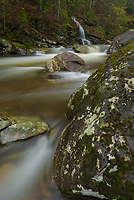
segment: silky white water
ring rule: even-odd
[[[60,132],[62,129],[62,125],[59,125],[58,129],[55,132],[51,139],[51,140],[46,136],[39,136],[37,140],[33,139],[31,140],[34,140],[34,145],[29,148],[28,149],[28,144],[30,144],[30,142],[26,144],[23,145],[26,149],[20,158],[18,158],[15,164],[14,169],[11,169],[11,171],[8,171],[4,177],[0,181],[0,199],[3,200],[24,200],[28,198],[32,193],[36,187],[37,183],[38,184],[42,174],[44,174],[47,181],[50,181],[51,174],[50,171],[50,166],[53,150],[54,144],[55,144]],[[22,143],[20,143],[20,147],[22,147]],[[59,199],[59,195],[57,191],[57,193]]]
[[[90,45],[88,46],[89,50],[89,53],[85,54],[79,53],[75,53],[72,49],[68,48],[58,48],[56,54],[56,48],[50,49],[47,54],[42,54],[39,50],[37,56],[26,56],[12,57],[8,57],[0,58],[0,66],[31,66],[43,66],[46,60],[52,59],[54,57],[58,54],[62,53],[67,51],[70,52],[74,53],[81,57],[89,66],[90,69],[95,66],[96,66],[97,69],[98,64],[101,65],[103,64],[108,56],[105,52],[109,45]],[[49,52],[50,50],[50,54]]]
[[[91,53],[85,54],[76,54],[83,58],[88,65],[88,69],[86,73],[78,72],[57,72],[51,73],[45,72],[45,66],[44,62],[58,54],[66,51],[73,52],[72,48],[58,48],[56,53],[56,48],[47,50],[47,54],[43,54],[37,55],[30,56],[8,57],[0,58],[0,115],[9,117],[21,121],[31,120],[29,121],[44,121],[48,123],[51,129],[49,138],[44,134],[28,140],[16,143],[4,153],[2,153],[2,147],[0,153],[0,200],[49,200],[60,200],[71,199],[68,197],[62,196],[55,186],[51,181],[51,166],[54,147],[57,139],[67,123],[65,119],[65,111],[68,100],[73,91],[82,85],[88,78],[92,74],[92,70],[99,68],[105,61],[108,55],[104,52],[108,46],[100,45],[89,46]],[[51,75],[57,78],[51,78],[50,75]]]
[[[2,179],[0,181],[0,199],[3,200],[23,200],[27,198],[33,190],[34,186],[35,187],[39,180],[39,178],[41,174],[45,168],[50,156],[51,156],[52,150],[48,141],[45,141],[45,142],[41,144],[37,144],[28,151],[26,156],[21,158],[16,166],[14,170],[7,172],[6,176]]]
[[[83,28],[77,20],[73,17],[72,18],[74,21],[79,27],[79,31],[80,37],[82,41],[82,44],[85,45],[91,45],[90,41],[85,38],[85,33]]]

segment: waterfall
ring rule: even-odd
[[[75,21],[77,20],[73,17],[72,16],[73,21],[79,26],[79,32],[81,40],[82,40],[82,44],[85,45],[91,45],[90,41],[85,38],[85,33],[83,28],[78,21]]]

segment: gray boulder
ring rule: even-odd
[[[134,42],[134,30],[130,30],[126,32],[116,37],[115,37],[107,51],[108,54],[110,54],[116,51],[130,43]]]
[[[68,52],[64,53],[58,55],[51,59],[47,61],[46,62],[45,64],[46,70],[51,72],[58,71],[73,71],[75,72],[87,67],[87,66],[82,58],[81,58],[75,54],[71,53],[66,53]]]
[[[53,175],[60,191],[65,194],[70,195],[88,196],[103,199],[107,199],[111,200],[115,199],[124,200],[130,200],[134,199],[134,43],[132,43],[119,50],[111,55],[103,66],[93,73],[91,77],[77,90],[72,95],[68,103],[66,115],[70,122],[64,130],[58,142],[54,157],[54,166]]]
[[[82,45],[74,44],[73,48],[75,52],[80,53],[90,53],[89,49],[87,45]]]

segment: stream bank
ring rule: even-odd
[[[57,27],[49,26],[45,30],[49,32],[48,33],[47,35],[40,32],[33,28],[28,27],[24,29],[23,30],[22,35],[23,33],[23,39],[18,39],[22,36],[16,36],[19,38],[9,38],[5,36],[0,38],[0,55],[9,54],[30,55],[35,53],[37,49],[42,48],[50,48],[63,46],[67,46],[76,44],[80,44],[80,45],[84,44],[82,40],[85,40],[87,45],[94,44],[110,44],[110,41],[109,41],[107,36],[99,33],[98,29],[94,30],[96,29],[90,31],[90,27],[88,31],[87,28],[84,30],[83,28],[78,21],[74,20],[76,18],[71,18],[67,28],[66,29],[65,31],[58,23],[60,22],[56,21],[52,22],[51,20],[53,20],[50,18],[45,18],[49,20],[50,20],[50,24],[54,23]],[[88,39],[85,38],[85,31],[86,29],[86,36]]]

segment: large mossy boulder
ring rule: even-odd
[[[64,130],[58,142],[54,157],[54,178],[60,191],[68,195],[79,195],[111,200],[130,200],[134,199],[134,43],[132,43],[119,50],[111,55],[103,66],[93,73],[83,85],[72,94],[68,103],[66,115],[70,122]]]
[[[134,30],[130,30],[114,38],[110,46],[107,51],[108,54],[110,54],[129,44],[130,43],[134,42]]]
[[[76,55],[76,54],[65,52],[67,53],[62,53],[47,61],[46,62],[45,66],[47,71],[53,72],[56,71],[73,71],[75,72],[87,67],[87,66],[82,58]]]

